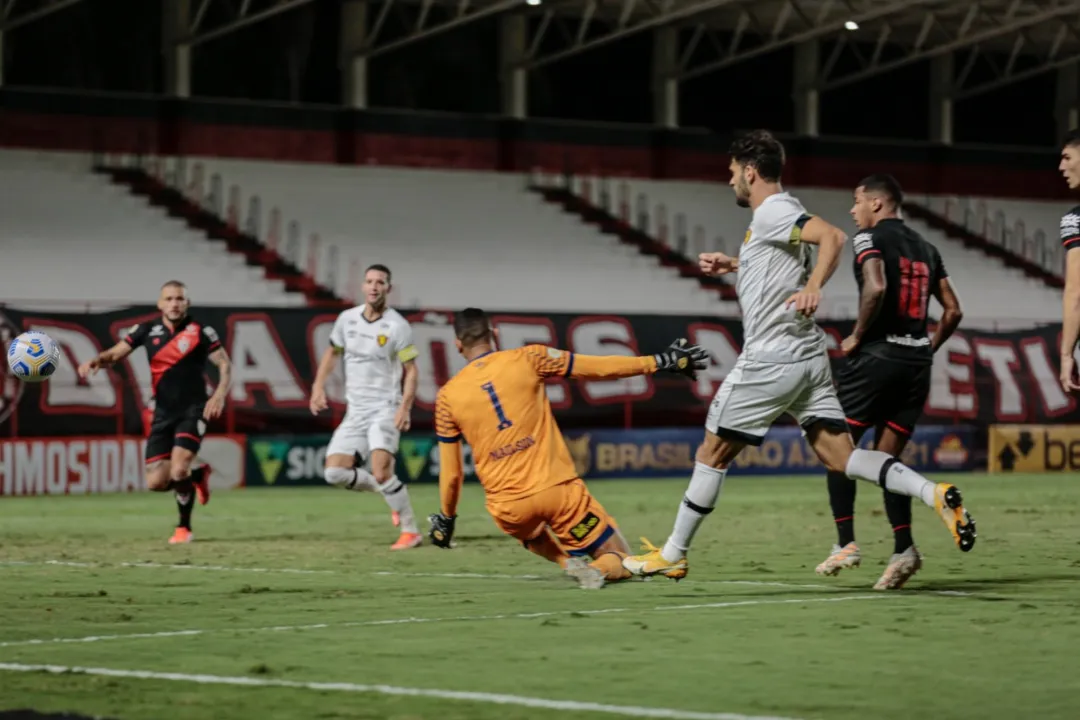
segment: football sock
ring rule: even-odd
[[[615,551],[605,553],[594,559],[590,565],[604,573],[605,579],[609,582],[614,582],[627,579],[632,576],[630,572],[623,567],[622,562],[625,555]]]
[[[662,550],[662,555],[667,562],[676,562],[684,558],[690,546],[693,537],[704,518],[714,509],[727,469],[717,469],[698,462],[695,466],[690,483],[678,510],[673,530]]]
[[[175,496],[179,514],[179,521],[178,526],[191,531],[191,518],[195,502],[193,487],[190,480],[174,481]]]
[[[324,477],[328,484],[360,492],[376,492],[380,490],[379,485],[374,476],[362,468],[329,467],[324,469]]]
[[[838,544],[841,548],[855,541],[854,526],[854,515],[857,486],[854,480],[840,472],[830,471],[827,475],[827,483],[831,507],[836,525],[838,536]]]
[[[895,457],[881,451],[856,449],[852,453],[847,464],[846,473],[848,477],[877,484],[895,493],[902,495],[919,498],[930,507],[934,506],[934,484],[914,471],[900,463]]]
[[[390,508],[399,514],[402,532],[415,534],[419,532],[407,488],[395,475],[379,488]]]
[[[911,498],[883,490],[885,510],[894,534],[894,553],[902,553],[914,544],[911,530],[912,516],[912,509]]]
[[[200,466],[192,469],[190,473],[189,480],[194,484],[202,481],[205,473],[205,466]]]
[[[523,544],[529,551],[557,564],[561,567],[565,567],[566,561],[568,557],[549,529],[545,528],[539,536]]]

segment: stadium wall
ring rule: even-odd
[[[727,181],[726,138],[705,131],[536,119],[521,121],[497,117],[386,111],[362,111],[321,106],[285,106],[239,102],[14,90],[0,89],[0,146],[170,156],[211,156],[343,164],[369,164],[526,172],[535,168],[574,174]],[[1057,199],[1069,197],[1057,171],[1057,149],[962,148],[920,143],[865,140],[786,138],[790,159],[786,180],[793,185],[848,188],[867,173],[889,170],[910,192]]]
[[[500,314],[496,309],[492,317],[506,348],[537,342],[588,354],[634,354],[660,351],[677,337],[686,337],[710,350],[717,363],[694,382],[658,376],[611,381],[553,381],[548,394],[565,428],[700,427],[709,402],[735,360],[742,340],[741,322],[710,317],[541,314]],[[141,412],[150,400],[150,374],[144,353],[135,352],[115,373],[100,373],[84,383],[76,378],[75,367],[117,341],[124,329],[158,314],[152,306],[135,306],[94,314],[26,312],[15,308],[0,308],[0,339],[27,328],[45,331],[60,343],[64,352],[62,366],[48,383],[36,386],[11,381],[0,384],[0,437],[70,436],[142,433]],[[334,412],[313,419],[308,410],[308,390],[321,349],[325,347],[337,312],[306,308],[269,310],[207,307],[194,311],[200,321],[217,329],[234,361],[234,386],[225,416],[210,431],[245,434],[329,432],[343,412],[340,380],[327,386]],[[927,423],[970,424],[983,429],[998,423],[1080,423],[1076,400],[1064,394],[1057,383],[1053,349],[1058,347],[1059,325],[1012,332],[957,332],[935,357],[931,394],[924,412]],[[402,310],[412,325],[419,356],[420,378],[414,421],[418,428],[428,428],[437,389],[465,364],[454,348],[450,313],[437,310]],[[823,322],[835,360],[840,341],[850,331],[850,322]]]

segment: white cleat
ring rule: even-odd
[[[852,542],[842,547],[834,545],[829,557],[817,566],[815,572],[820,575],[834,576],[844,569],[852,569],[858,567],[861,563],[861,556],[860,551],[856,543]]]
[[[579,557],[571,557],[566,561],[565,571],[568,576],[576,581],[581,589],[599,589],[603,587],[605,583],[605,576],[603,572],[589,564],[586,559]]]
[[[902,553],[893,554],[886,569],[881,577],[872,588],[876,590],[891,590],[900,589],[922,566],[922,557],[915,546],[911,546]]]

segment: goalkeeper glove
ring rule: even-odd
[[[453,535],[456,517],[447,517],[440,512],[429,516],[430,527],[429,536],[432,542],[437,546],[447,549],[451,549],[451,540]]]
[[[686,339],[680,338],[673,342],[664,352],[654,355],[658,370],[683,375],[692,379],[696,379],[696,371],[706,369],[709,361],[709,354],[700,346],[689,344]]]

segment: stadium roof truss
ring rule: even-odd
[[[40,19],[44,18],[68,7],[82,2],[82,0],[0,0],[0,33],[7,32]]]

